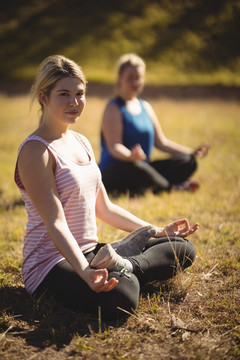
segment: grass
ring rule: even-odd
[[[117,324],[105,323],[88,315],[71,312],[44,298],[36,303],[26,292],[23,286],[20,269],[26,216],[24,208],[21,204],[19,193],[13,181],[13,174],[18,145],[35,127],[37,123],[36,108],[28,115],[29,103],[28,96],[7,97],[1,94],[0,141],[0,338],[0,357],[5,360],[20,359],[132,359],[196,359],[200,360],[221,359],[238,359],[240,355],[240,283],[239,279],[240,261],[239,218],[240,173],[239,122],[240,105],[238,102],[210,100],[173,101],[168,99],[155,98],[152,102],[166,135],[175,140],[194,147],[203,142],[209,142],[212,146],[208,157],[199,161],[199,168],[195,176],[202,185],[197,193],[174,193],[155,196],[148,192],[144,198],[131,198],[123,196],[113,201],[154,224],[165,224],[177,218],[187,217],[191,223],[200,222],[200,230],[191,237],[197,249],[197,259],[190,269],[172,280],[164,283],[154,282],[143,288],[139,307],[135,313],[124,322]],[[97,160],[99,158],[99,131],[101,115],[107,99],[89,97],[83,116],[74,129],[86,135],[91,140]],[[124,233],[98,221],[99,241],[110,241],[123,237]]]

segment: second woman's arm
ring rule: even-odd
[[[106,108],[103,116],[102,125],[102,134],[106,143],[108,150],[113,157],[119,160],[130,162],[142,160],[145,160],[146,156],[140,146],[139,144],[132,149],[128,149],[123,143],[123,124],[122,117],[121,113],[118,108],[115,104],[109,104]]]

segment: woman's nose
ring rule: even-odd
[[[78,100],[76,96],[75,96],[71,98],[70,101],[70,105],[73,106],[77,106],[78,104]]]

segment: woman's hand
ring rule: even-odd
[[[210,145],[208,144],[202,144],[204,145],[200,145],[197,149],[194,150],[193,155],[198,157],[201,158],[205,157],[208,153],[210,149]]]
[[[167,225],[163,228],[156,228],[157,230],[157,232],[155,236],[154,237],[176,236],[181,237],[187,237],[187,236],[192,234],[193,233],[199,228],[199,224],[195,224],[191,228],[187,219],[179,219],[181,220],[177,220]]]
[[[166,236],[170,236],[187,237],[187,236],[192,234],[193,233],[199,228],[199,224],[194,224],[191,228],[187,219],[180,219],[169,224],[164,227],[164,231]]]
[[[108,278],[108,271],[105,269],[93,269],[89,268],[85,269],[82,277],[91,289],[97,293],[102,292],[108,292],[115,288],[118,282],[118,280],[112,277],[109,281]]]
[[[146,160],[146,155],[143,150],[140,144],[136,144],[131,150],[131,161],[142,161]]]

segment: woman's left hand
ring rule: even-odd
[[[190,226],[188,220],[186,219],[179,219],[181,220],[177,220],[165,226],[163,230],[161,231],[162,233],[161,237],[162,236],[171,236],[186,237],[190,235],[196,231],[199,227],[199,225],[198,223],[193,225],[194,226]],[[158,236],[158,235],[159,234],[155,235]]]

